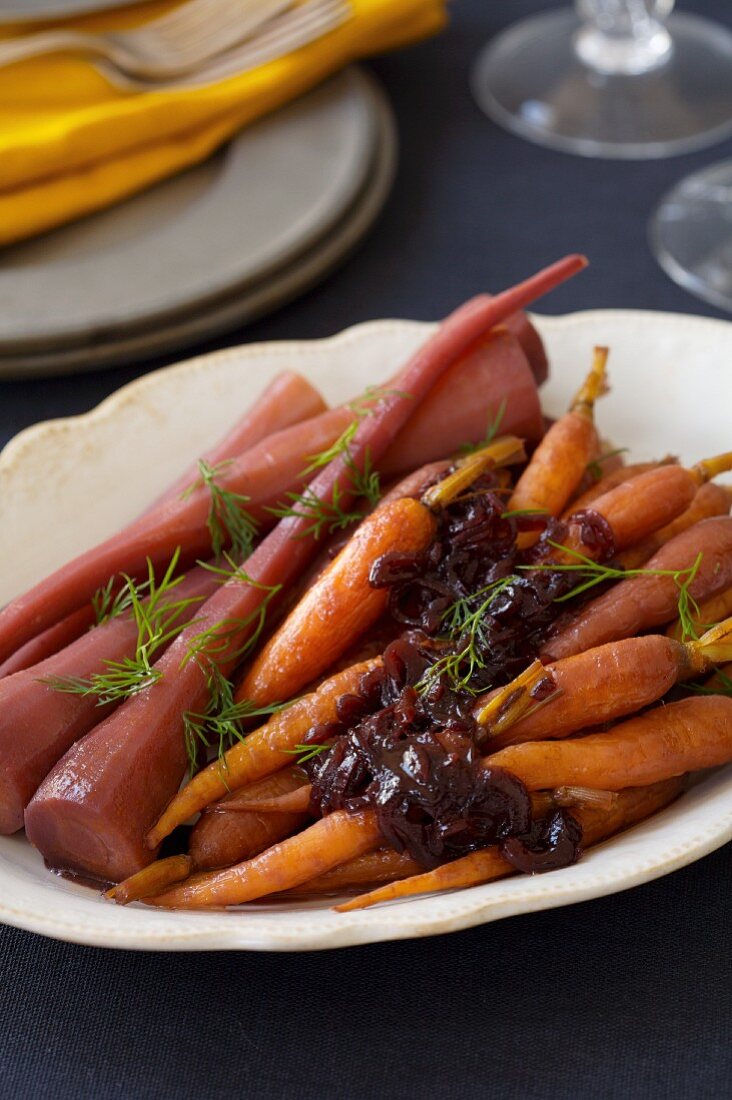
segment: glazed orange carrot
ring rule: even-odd
[[[31,667],[58,652],[80,637],[95,621],[96,617],[93,604],[90,600],[86,605],[36,636],[22,646],[0,665],[0,678]]]
[[[226,752],[222,762],[214,761],[192,778],[173,798],[147,836],[147,846],[153,850],[172,831],[206,806],[229,793],[293,763],[292,752],[314,725],[334,721],[336,717],[336,704],[341,695],[356,692],[362,676],[380,665],[380,660],[375,658],[347,668],[328,679],[315,691],[297,700],[287,708],[274,714],[265,725],[254,731]]]
[[[369,577],[374,562],[384,553],[395,551],[422,553],[433,540],[437,525],[435,515],[417,500],[407,497],[379,506],[358,528],[347,544],[303,596],[286,620],[260,651],[237,690],[237,700],[247,699],[259,706],[290,698],[322,673],[379,618],[388,601],[388,589],[371,587]]]
[[[703,519],[719,515],[728,515],[732,504],[732,493],[728,487],[709,482],[699,488],[688,508],[675,519],[639,543],[630,547],[617,556],[617,564],[627,569],[634,569],[643,565],[664,545],[674,537]]]
[[[580,484],[588,463],[597,453],[598,435],[594,422],[594,406],[597,399],[605,391],[605,371],[608,349],[597,347],[595,352],[592,370],[575,397],[568,412],[551,426],[537,447],[528,465],[522,473],[508,502],[508,511],[539,510],[558,516]],[[528,532],[519,536],[518,546],[530,546],[539,536]]]
[[[193,865],[189,855],[182,854],[168,857],[150,864],[127,879],[106,891],[104,896],[122,906],[159,893],[163,890],[188,878]]]
[[[663,465],[673,464],[677,462],[675,458],[668,456],[662,460],[625,465],[621,465],[616,468],[605,473],[571,501],[563,513],[561,518],[566,519],[575,512],[586,509],[596,499],[617,486],[641,474],[649,472]]]
[[[620,551],[641,541],[682,514],[691,504],[700,486],[718,474],[732,468],[732,452],[701,461],[689,469],[675,465],[662,466],[620,484],[595,500],[588,512],[598,514],[606,520],[612,530],[615,550]],[[587,553],[582,544],[580,515],[575,513],[567,522],[568,530],[561,542],[571,550]]]
[[[493,752],[509,744],[567,737],[573,733],[635,713],[661,698],[677,682],[694,678],[708,671],[721,661],[732,659],[732,618],[695,640],[683,641],[656,634],[628,638],[605,644],[545,666],[539,665],[533,678],[525,685],[514,682],[479,699],[473,712],[481,729],[481,745]],[[532,706],[531,692],[539,681],[550,683],[554,692],[539,706]]]
[[[236,905],[271,894],[289,890],[323,874],[336,866],[378,847],[382,842],[374,811],[367,811],[350,814],[345,811],[338,811],[319,820],[299,834],[281,841],[252,859],[224,870],[196,874],[182,884],[159,895],[146,899],[148,904],[170,908],[195,909]]]
[[[545,642],[539,655],[543,661],[552,662],[621,638],[626,638],[667,623],[678,615],[680,585],[684,579],[689,580],[694,569],[694,578],[688,586],[689,596],[699,603],[732,586],[732,517],[724,516],[704,520],[673,538],[646,563],[645,572],[619,581],[604,594],[589,602],[566,622],[559,624],[556,633]]]
[[[530,791],[570,785],[616,791],[631,786],[643,786],[687,772],[720,765],[732,759],[732,698],[719,695],[700,695],[654,709],[601,733],[593,733],[574,740],[529,742],[509,746],[486,758],[490,765],[504,767],[523,781]]]
[[[421,554],[429,547],[437,531],[436,509],[443,506],[468,487],[485,471],[499,465],[510,465],[524,458],[523,443],[514,436],[501,437],[458,463],[454,472],[424,493],[421,502],[406,496],[384,502],[365,518],[341,551],[307,590],[290,614],[261,650],[247,671],[236,693],[237,700],[247,700],[259,706],[290,698],[323,673],[374,624],[386,608],[389,589],[373,587],[370,582],[371,570],[376,561],[385,553]]]
[[[455,861],[404,880],[389,884],[336,906],[339,912],[359,910],[384,901],[440,891],[477,885],[516,873],[516,869],[500,855],[498,848],[490,847],[470,854]],[[583,835],[582,848],[587,848],[637,823],[666,806],[682,792],[683,779],[670,779],[650,786],[625,789],[610,807],[603,810],[587,807],[572,811],[581,826]]]
[[[732,614],[732,587],[729,587],[708,600],[701,602],[696,608],[692,610],[690,616],[692,624],[696,630],[707,630],[711,624],[720,623]],[[681,639],[684,634],[684,625],[678,620],[665,631],[670,638]],[[725,657],[718,660],[725,660]]]
[[[381,848],[355,858],[287,892],[288,896],[318,894],[334,894],[357,887],[392,881],[421,873],[424,867],[405,853],[398,853],[390,848]]]
[[[250,858],[303,827],[312,817],[308,811],[310,788],[306,777],[295,767],[288,767],[247,786],[224,799],[202,815],[191,833],[189,844],[189,854],[196,870],[227,866]],[[301,791],[305,794],[304,805],[289,808],[285,805],[274,812],[268,807],[265,811],[259,808],[260,802],[287,800]]]

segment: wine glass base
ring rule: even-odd
[[[663,197],[650,222],[649,233],[651,248],[662,267],[673,280],[696,296],[722,309],[732,311],[732,160],[727,160],[684,178]]]
[[[719,24],[687,15],[672,16],[666,23],[672,45],[655,67],[643,73],[601,72],[581,61],[576,42],[582,25],[571,9],[524,19],[496,37],[479,55],[470,78],[478,105],[499,124],[529,140],[571,153],[592,157],[636,159],[656,158],[684,153],[713,144],[732,133],[732,34]]]

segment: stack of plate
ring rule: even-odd
[[[115,207],[0,253],[0,376],[12,377],[100,367],[177,349],[251,321],[310,287],[346,256],[374,221],[388,195],[396,162],[395,124],[380,88],[362,71],[352,67],[291,105],[247,129],[210,160]]]

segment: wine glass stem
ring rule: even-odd
[[[575,37],[575,49],[582,62],[591,69],[604,74],[637,75],[657,69],[668,61],[673,49],[672,39],[664,24],[665,18],[673,8],[674,0],[576,0],[576,8],[583,22]]]

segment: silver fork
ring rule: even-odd
[[[126,31],[99,34],[62,30],[45,31],[0,43],[0,67],[20,60],[49,53],[72,52],[111,63],[121,74],[153,80],[165,80],[193,71],[205,62],[256,34],[260,27],[293,6],[294,0],[190,0],[179,8],[141,27]]]
[[[272,19],[251,39],[217,56],[195,71],[163,81],[128,76],[105,64],[99,66],[110,81],[124,90],[162,90],[205,86],[245,72],[283,56],[306,45],[343,24],[352,14],[351,0],[306,0],[301,5]]]

